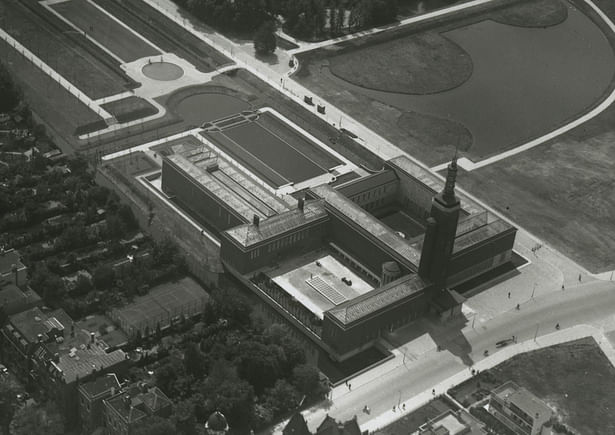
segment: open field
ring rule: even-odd
[[[511,380],[524,387],[556,409],[563,422],[584,435],[599,435],[615,433],[615,417],[610,409],[615,398],[615,369],[591,337],[516,356],[490,370],[498,384]]]
[[[121,123],[143,118],[157,113],[157,109],[144,99],[134,96],[118,100],[102,105],[101,107],[111,114]]]
[[[0,26],[7,32],[51,67],[90,97],[94,99],[115,94],[126,91],[126,87],[133,87],[137,85],[124,74],[115,61],[92,43],[76,32],[40,5],[32,0],[5,0],[0,3]]]
[[[615,151],[615,107],[611,106],[595,118],[559,137],[533,149],[470,172],[461,172],[458,178],[460,185],[509,217],[514,221],[594,273],[615,269],[615,257],[613,253],[615,242],[615,175],[613,169]]]
[[[295,76],[297,80],[412,155],[432,166],[449,159],[459,137],[459,148],[475,161],[515,146],[521,142],[541,135],[597,102],[606,93],[612,74],[612,49],[604,40],[599,28],[576,10],[568,21],[568,2],[561,0],[527,1],[505,2],[496,0],[488,5],[453,14],[447,17],[406,26],[377,35],[365,37],[299,55],[300,68]],[[436,58],[425,41],[435,36],[450,49],[447,56]],[[579,42],[585,36],[589,41],[602,40],[602,44],[593,44],[591,49],[602,50],[600,56],[586,58],[588,48]],[[579,86],[581,76],[592,67],[598,73],[590,86]],[[500,23],[512,24],[521,19],[537,30],[495,24]],[[392,51],[397,54],[383,60],[377,54]],[[408,48],[414,55],[407,60],[403,52]],[[528,60],[542,50],[548,55]],[[584,61],[588,66],[582,71],[575,66]],[[433,94],[438,88],[450,91]],[[570,95],[568,100],[553,95]],[[499,82],[493,82],[493,77],[500,77]],[[459,61],[469,55],[468,62]],[[538,112],[550,116],[536,116]],[[458,50],[464,55],[453,55]]]
[[[150,45],[126,28],[91,4],[86,0],[71,0],[59,3],[50,6],[56,11],[88,35],[117,56],[125,62],[130,62],[145,57],[161,54],[160,51]]]
[[[187,60],[202,72],[210,72],[224,65],[230,64],[231,60],[201,40],[142,1],[128,1],[120,2],[113,0],[93,0],[99,5],[130,27],[166,52],[172,52]]]

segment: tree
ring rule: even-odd
[[[205,374],[206,368],[206,361],[205,357],[196,344],[190,343],[186,349],[184,355],[184,367],[187,373],[190,374],[196,378],[201,378]]]
[[[226,416],[229,424],[233,428],[244,427],[252,421],[253,417],[253,405],[254,389],[247,381],[238,378],[228,366],[229,362],[222,362],[220,363],[227,366],[227,370],[215,370],[207,379],[204,384],[202,395],[207,399],[208,403],[207,407],[210,413],[217,409]],[[218,372],[227,373],[223,376],[218,376]]]
[[[15,108],[22,98],[21,90],[19,88],[14,82],[9,72],[1,62],[0,64],[0,112],[8,112]]]
[[[257,394],[261,394],[265,389],[274,385],[275,381],[281,377],[283,369],[282,367],[285,362],[285,356],[283,350],[278,346],[272,344],[268,345],[255,341],[250,341],[246,342],[242,342],[239,348],[239,356],[237,359],[237,368],[239,376],[249,382],[254,388]]]
[[[109,288],[113,283],[115,279],[115,274],[113,270],[110,266],[106,265],[102,265],[97,267],[93,275],[93,282],[95,286],[98,290],[105,290]]]
[[[168,419],[167,419],[153,415],[142,420],[130,431],[131,435],[169,435],[178,434],[175,425]]]
[[[10,425],[10,435],[61,435],[65,433],[64,426],[61,416],[53,402],[48,402],[38,405],[26,405],[17,410]]]
[[[307,396],[318,395],[324,393],[324,388],[320,382],[320,377],[318,369],[313,366],[306,364],[302,364],[295,367],[292,374],[292,383],[301,393]]]
[[[301,398],[299,393],[295,387],[282,379],[277,380],[273,388],[267,390],[264,403],[277,415],[281,414],[293,409],[298,405]]]
[[[260,26],[257,30],[254,35],[254,45],[255,51],[257,55],[267,55],[272,54],[276,49],[276,45],[275,24],[271,21],[267,21]]]

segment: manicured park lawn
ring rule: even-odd
[[[54,4],[53,8],[72,23],[125,62],[130,62],[143,57],[161,54],[161,52],[140,38],[134,33],[100,10],[86,1],[82,0],[70,0],[65,2]]]
[[[358,49],[353,49],[341,55],[330,58],[330,69],[333,74],[351,83],[367,88],[390,92],[418,94],[426,94],[444,91],[455,87],[466,81],[472,73],[472,61],[465,51],[438,33],[427,32],[374,44],[368,44]]]
[[[88,96],[94,99],[123,92],[131,82],[118,66],[112,65],[112,60],[95,46],[73,30],[38,3],[31,0],[5,0],[0,3],[0,14],[2,28],[66,79],[70,81]]]
[[[157,113],[157,109],[144,99],[134,96],[130,97],[108,103],[102,106],[103,108],[116,117],[117,121],[121,123],[143,118]]]

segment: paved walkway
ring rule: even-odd
[[[495,0],[474,0],[468,2],[440,9],[403,19],[396,23],[384,26],[357,32],[339,37],[317,42],[307,42],[299,40],[281,31],[278,34],[300,46],[299,48],[288,51],[291,55],[337,44],[338,43],[351,40],[369,35],[377,34],[386,31],[391,30],[408,25],[430,20],[435,18],[470,8],[483,5]]]

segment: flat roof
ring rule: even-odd
[[[415,266],[418,265],[420,258],[420,251],[406,240],[401,237],[375,217],[364,210],[341,193],[330,186],[325,184],[311,188],[312,192],[325,200],[327,204],[347,217],[349,221],[362,228],[381,243]]]
[[[419,293],[430,285],[427,281],[422,279],[418,274],[410,274],[383,287],[378,288],[329,310],[328,313],[342,323],[346,325],[372,314],[383,308],[390,306],[399,301],[409,296]]]
[[[453,253],[457,253],[482,241],[487,240],[501,233],[514,228],[512,225],[502,220],[497,220],[475,229],[455,238]]]
[[[388,183],[395,182],[399,180],[397,176],[393,170],[387,169],[374,174],[372,174],[356,179],[350,181],[339,187],[337,190],[345,195],[345,196],[350,197],[367,190],[373,189]]]
[[[401,155],[385,162],[401,171],[417,179],[434,191],[434,193],[440,192],[444,186],[444,181],[437,177],[428,170],[418,165],[404,155]],[[455,194],[461,201],[461,208],[467,213],[471,215],[486,211],[481,206],[462,193],[456,190]]]
[[[536,414],[541,415],[539,416],[550,415],[553,413],[552,409],[547,406],[544,401],[538,398],[527,390],[517,385],[516,383],[509,381],[494,390],[491,392],[501,399],[514,405],[520,409],[532,418],[535,418]]]
[[[4,273],[11,272],[13,265],[14,265],[20,269],[24,267],[24,266],[21,262],[19,253],[13,249],[8,250],[0,252],[0,273]]]
[[[371,291],[374,287],[368,283],[340,262],[327,251],[318,251],[290,259],[275,270],[267,274],[272,280],[314,314],[322,320],[323,313],[341,303]],[[342,276],[348,279],[353,283],[348,285],[341,281]]]
[[[120,308],[114,309],[112,314],[125,321],[129,325],[138,325],[142,322],[149,322],[157,319],[164,320],[173,315],[184,306],[196,306],[205,304],[209,298],[208,294],[196,281],[188,277],[176,282],[167,283],[159,285],[151,289],[147,295],[136,297],[132,303]],[[166,325],[161,324],[161,327]]]
[[[241,215],[246,221],[250,221],[255,214],[263,218],[287,211],[295,202],[292,197],[281,199],[252,180],[223,158],[216,156],[215,161],[219,167],[209,172],[204,164],[213,160],[205,157],[209,154],[203,151],[195,152],[185,151],[181,154],[172,154],[164,157],[164,161],[173,163],[175,167],[182,171],[203,188],[229,207]]]
[[[95,397],[113,388],[117,389],[119,392],[120,384],[115,373],[108,373],[93,380],[81,384],[80,389],[84,391],[90,398]]]
[[[238,226],[225,231],[228,236],[236,241],[244,247],[248,247],[282,234],[309,223],[317,221],[328,216],[328,215],[321,200],[306,200],[304,204],[304,208],[302,211],[297,207],[276,216],[273,216],[260,222],[258,226],[251,223]]]

